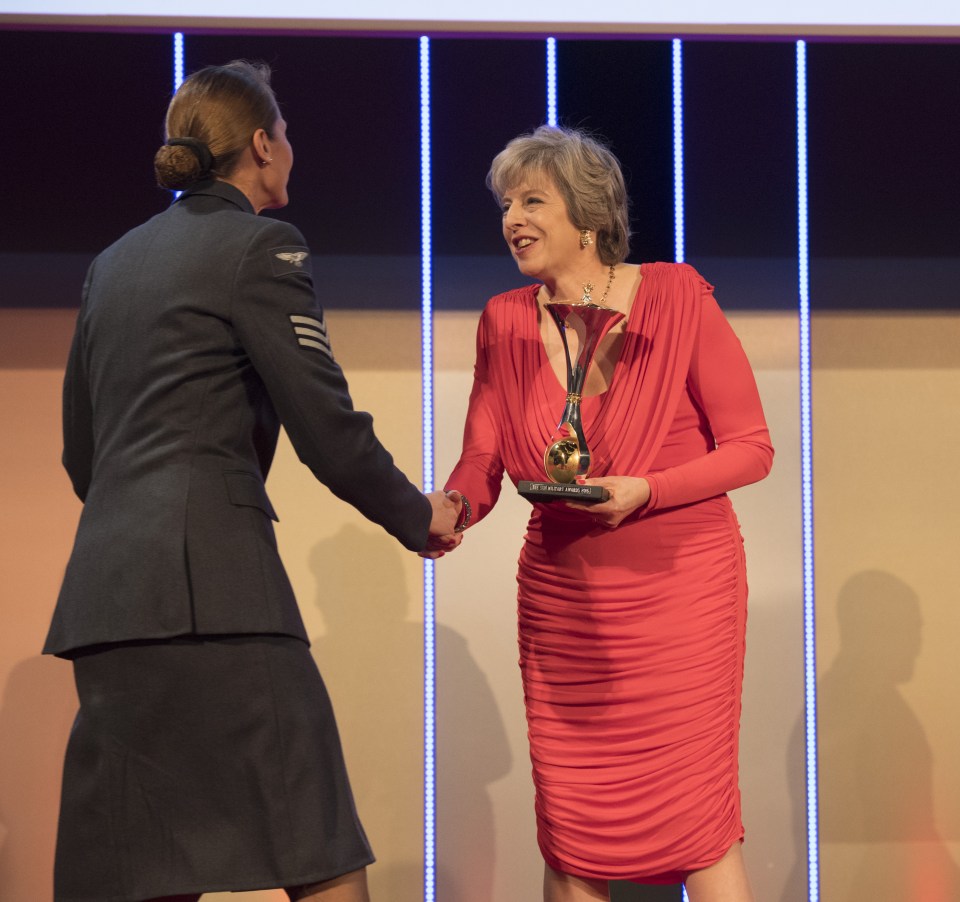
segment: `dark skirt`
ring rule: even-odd
[[[307,645],[298,639],[275,636],[183,638],[115,645],[76,655],[73,666],[81,705],[67,746],[55,867],[56,902],[132,902],[166,895],[288,887],[324,881],[370,864],[374,860],[354,806],[330,700]]]

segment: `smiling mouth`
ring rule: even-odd
[[[514,243],[516,248],[516,249],[520,250],[534,243],[534,239],[525,237],[519,239]]]

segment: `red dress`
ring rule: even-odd
[[[598,527],[590,517],[559,504],[534,504],[519,562],[519,647],[535,787],[538,839],[545,861],[557,871],[593,878],[672,883],[716,861],[743,836],[738,783],[738,745],[747,594],[742,538],[726,491],[761,479],[769,470],[773,453],[753,375],[739,342],[712,297],[712,288],[687,264],[643,264],[643,277],[629,315],[621,354],[608,391],[582,401],[583,422],[593,461],[591,475],[646,476],[653,492],[649,503],[614,530]],[[543,479],[543,451],[563,409],[566,391],[551,368],[540,336],[535,284],[494,297],[480,317],[477,358],[462,455],[448,482],[471,501],[475,522],[489,512],[498,497],[504,468],[512,480]]]

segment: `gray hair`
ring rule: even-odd
[[[486,182],[499,204],[505,192],[538,175],[545,175],[552,180],[563,198],[572,222],[579,229],[590,229],[596,233],[597,249],[601,262],[608,265],[624,262],[629,252],[630,229],[629,220],[629,201],[619,161],[607,147],[583,131],[546,125],[511,140],[493,160]]]

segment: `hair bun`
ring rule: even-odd
[[[171,190],[180,190],[208,177],[213,166],[213,156],[207,144],[199,139],[188,137],[174,137],[167,140],[166,144],[160,148],[155,156],[154,164],[158,185]]]

